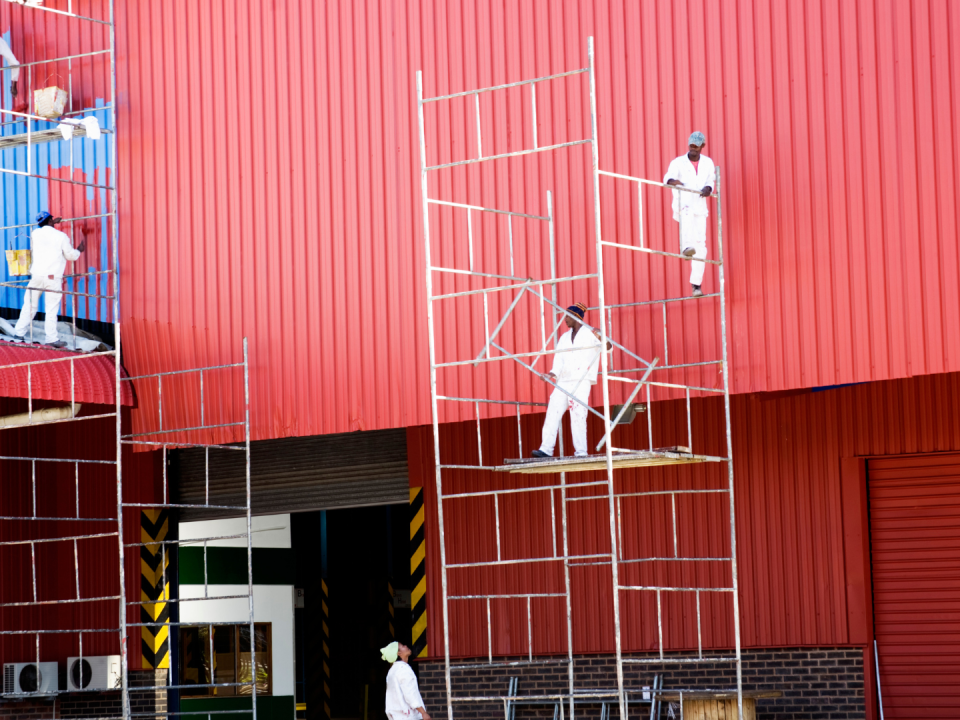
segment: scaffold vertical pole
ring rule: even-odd
[[[430,240],[428,191],[422,77],[422,71],[417,71],[416,80],[422,215],[426,271],[427,316],[430,374],[431,407],[434,442],[434,462],[437,499],[439,551],[440,555],[445,683],[448,720],[453,720],[452,688],[451,683],[447,573],[444,532],[442,478],[442,471],[440,459],[439,428],[437,393],[437,381]]]
[[[594,224],[597,270],[598,297],[601,337],[600,370],[602,378],[604,429],[605,437],[610,437],[611,432],[608,369],[607,335],[606,324],[603,320],[606,313],[603,262],[599,176],[599,158],[596,95],[596,78],[594,38],[590,36],[588,42],[589,91],[591,131],[591,154],[594,213]],[[626,719],[621,632],[620,624],[618,543],[616,518],[614,476],[612,453],[612,442],[606,442],[605,447],[605,458],[608,494],[608,510],[611,550],[611,573],[613,604],[617,682],[620,719]]]

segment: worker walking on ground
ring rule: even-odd
[[[39,227],[31,233],[31,276],[21,314],[14,331],[14,340],[22,342],[38,310],[40,295],[44,294],[45,332],[44,344],[54,347],[65,347],[66,343],[59,340],[57,325],[62,293],[62,280],[67,261],[76,261],[85,249],[85,240],[74,248],[68,236],[54,227],[62,218],[53,218],[48,211],[42,211],[35,217]]]
[[[690,276],[694,297],[703,296],[701,288],[707,254],[706,231],[708,213],[707,198],[712,194],[715,177],[715,166],[712,160],[702,153],[706,138],[702,132],[694,131],[688,139],[688,152],[673,160],[669,166],[663,181],[667,185],[684,187],[699,190],[699,194],[688,192],[672,191],[673,199],[672,207],[674,220],[680,224],[680,242],[681,254],[686,258],[693,259]]]
[[[2,37],[0,37],[0,55],[7,61],[8,65],[17,66],[20,64],[10,47]],[[18,82],[20,71],[19,66],[10,71],[11,78],[10,87],[11,97],[16,98],[18,91]]]
[[[407,662],[412,652],[409,647],[395,641],[380,649],[382,659],[392,664],[386,679],[385,713],[390,720],[414,720],[418,718],[425,720],[432,720],[426,709],[419,690],[416,676]]]
[[[532,456],[536,458],[552,457],[564,413],[569,409],[575,457],[587,457],[586,423],[588,410],[587,405],[591,386],[596,383],[600,364],[601,348],[599,332],[591,328],[584,330],[582,321],[587,307],[580,302],[567,309],[565,321],[569,330],[558,340],[551,371],[541,377],[556,384],[550,398],[542,432],[542,443],[539,449],[533,451]]]

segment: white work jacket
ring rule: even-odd
[[[421,719],[423,715],[415,708],[426,707],[419,692],[417,680],[414,672],[410,666],[405,662],[398,660],[392,664],[386,679],[385,711],[388,717],[397,718]]]
[[[592,328],[582,324],[574,339],[573,330],[568,330],[559,340],[556,347],[557,353],[553,355],[553,365],[551,371],[557,378],[557,383],[576,383],[585,377],[585,383],[596,384],[600,363],[601,345]]]
[[[672,179],[679,180],[683,186],[700,191],[707,186],[715,189],[715,165],[709,157],[701,154],[697,169],[693,165],[685,153],[671,162],[662,182],[666,183]],[[709,215],[707,201],[704,197],[688,192],[682,192],[674,190],[672,207],[674,220],[679,221],[681,214],[691,216],[700,216],[705,217]]]
[[[61,279],[64,273],[67,261],[74,261],[78,259],[81,253],[72,246],[70,239],[66,234],[48,225],[34,230],[31,235],[31,276],[35,278],[46,278],[51,275],[57,280]]]
[[[0,55],[6,60],[9,65],[18,65],[20,64],[18,60],[7,43],[0,36]],[[16,82],[19,78],[20,68],[18,67],[10,71],[10,78],[12,82]]]

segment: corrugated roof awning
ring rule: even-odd
[[[113,356],[95,353],[83,354],[30,345],[16,345],[9,343],[0,343],[0,397],[33,398],[33,399],[108,405],[115,404],[115,369]],[[133,406],[133,394],[129,382],[122,384],[122,405]],[[71,371],[73,379],[73,391],[71,394]],[[58,362],[40,362],[56,359]]]

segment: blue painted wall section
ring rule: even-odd
[[[29,236],[36,215],[42,208],[65,218],[107,214],[110,209],[109,193],[105,188],[75,185],[59,182],[54,177],[105,186],[113,183],[114,169],[109,163],[109,145],[113,136],[102,135],[98,141],[82,138],[0,151],[0,191],[2,195],[2,226],[22,226],[2,231],[3,249],[29,248]],[[76,222],[72,231],[68,222],[60,228],[72,236],[74,246],[86,237],[87,251],[78,262],[68,265],[67,274],[111,269],[111,218],[103,217]],[[111,306],[108,300],[76,297],[77,318],[113,322]],[[103,295],[111,294],[107,275],[67,280],[64,290]],[[24,290],[0,286],[0,307],[18,309],[23,305]],[[26,123],[4,113],[0,133],[4,137],[28,132]],[[110,129],[110,113],[102,99],[97,99],[95,107],[86,108],[84,115],[96,115],[102,128]],[[14,108],[6,76],[3,83],[3,109]],[[54,122],[31,121],[31,132],[55,128]],[[60,316],[72,315],[72,296],[64,296]],[[27,279],[12,277],[4,258],[0,277],[5,282]],[[20,101],[29,92],[21,75]],[[30,174],[42,177],[28,177],[10,172],[27,173],[29,159]],[[9,43],[10,32],[3,35]]]

